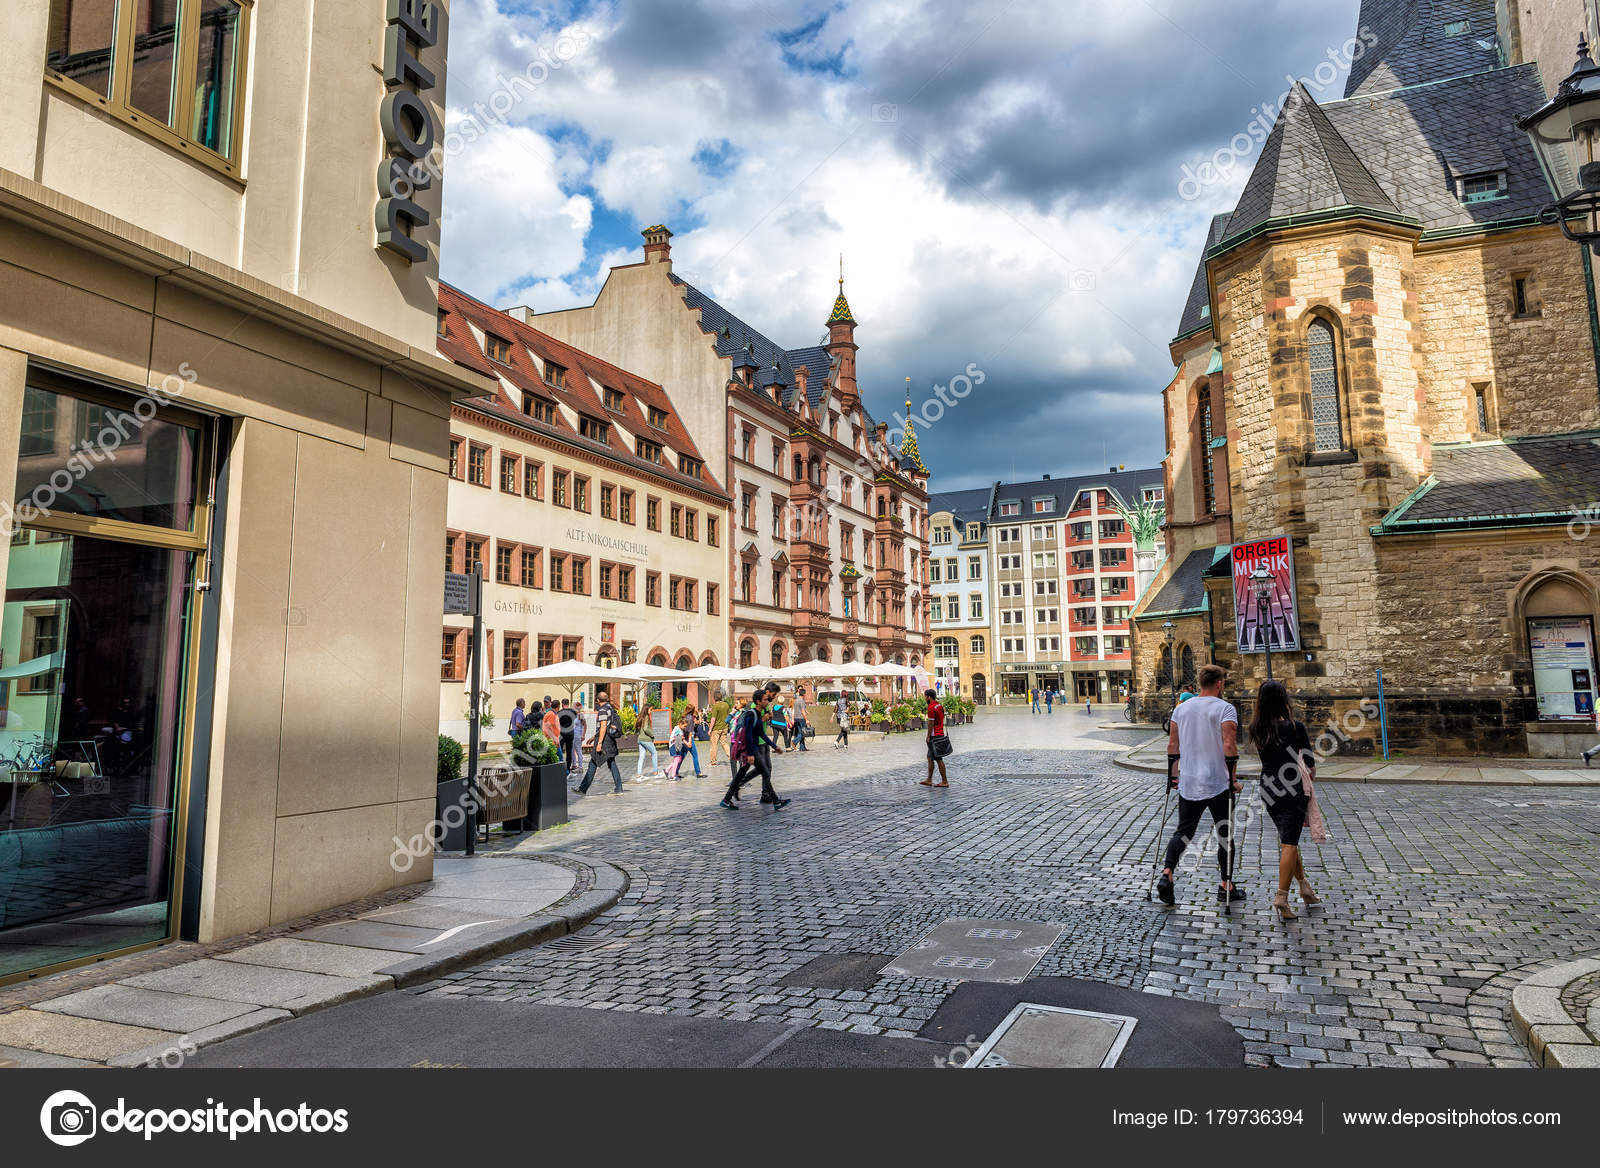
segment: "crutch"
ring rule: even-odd
[[[1170,812],[1171,797],[1173,789],[1172,777],[1169,772],[1165,779],[1165,792],[1161,825],[1155,838],[1151,873],[1147,881],[1147,901],[1154,900],[1154,886],[1158,877],[1160,861],[1162,857],[1161,844],[1165,837],[1165,830]]]

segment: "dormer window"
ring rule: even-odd
[[[1456,191],[1458,199],[1465,204],[1471,204],[1497,200],[1507,197],[1507,173],[1502,170],[1459,176],[1456,181]]]
[[[1444,26],[1444,36],[1452,38],[1467,35],[1472,31],[1470,18],[1446,22]]]
[[[1044,514],[1054,512],[1055,502],[1054,497],[1046,497],[1033,499],[1033,514]]]
[[[652,405],[648,410],[648,422],[651,427],[662,430],[667,429],[668,417],[666,411]]]
[[[445,310],[441,309],[437,312],[436,331],[436,335],[442,337],[447,335],[447,319],[448,315]]]
[[[498,363],[505,365],[510,365],[510,342],[493,334],[486,334],[486,351],[489,358]]]
[[[971,542],[979,540],[981,536],[981,529],[979,524],[967,524],[967,540]]]
[[[704,464],[701,460],[689,457],[685,455],[679,455],[679,472],[690,478],[699,479],[703,477]]]
[[[609,410],[620,413],[624,411],[625,397],[622,392],[610,387],[604,387],[602,393],[604,405]]]
[[[532,394],[526,394],[524,398],[524,412],[537,421],[551,425],[555,425],[555,405],[547,399],[540,398]]]
[[[1020,501],[1005,501],[1000,504],[1000,515],[1004,517],[1020,516],[1021,512],[1021,506]]]
[[[580,436],[605,445],[609,443],[609,423],[580,414],[579,423]]]
[[[553,388],[564,388],[565,384],[567,371],[565,367],[560,366],[552,362],[545,361],[543,373],[544,381]]]
[[[638,438],[636,442],[636,453],[639,459],[660,465],[663,461],[662,448],[661,444]]]

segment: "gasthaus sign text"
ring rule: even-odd
[[[1237,644],[1241,653],[1260,653],[1269,648],[1275,652],[1300,650],[1292,545],[1289,537],[1280,535],[1233,545],[1230,552]],[[1258,597],[1252,578],[1258,568],[1265,568],[1271,582],[1264,602]]]

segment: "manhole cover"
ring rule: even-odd
[[[885,975],[1016,983],[1023,980],[1065,930],[1065,925],[1055,923],[959,918],[944,921],[929,931],[921,940],[895,957],[883,970]]]
[[[965,1065],[969,1068],[1108,1068],[1116,1065],[1138,1021],[1133,1017],[1023,1002],[1015,1007]]]
[[[569,953],[580,952],[607,947],[622,948],[627,944],[626,940],[599,935],[591,936],[573,935],[547,942],[541,947],[550,951]]]

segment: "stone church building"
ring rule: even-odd
[[[1571,756],[1594,741],[1594,627],[1600,619],[1600,330],[1589,253],[1538,218],[1555,196],[1517,119],[1539,108],[1571,67],[1574,43],[1593,21],[1581,0],[1558,0],[1571,19],[1518,27],[1517,7],[1488,0],[1363,0],[1359,27],[1376,41],[1354,61],[1341,100],[1298,85],[1289,93],[1235,208],[1214,218],[1171,351],[1178,372],[1164,392],[1167,564],[1133,615],[1136,688],[1159,705],[1205,660],[1223,665],[1242,713],[1265,671],[1253,601],[1237,627],[1232,547],[1283,536],[1292,550],[1292,592],[1279,585],[1263,614],[1276,676],[1289,682],[1314,730],[1337,724],[1343,752],[1373,752],[1381,734],[1374,701],[1381,669],[1389,746],[1418,753]]]

